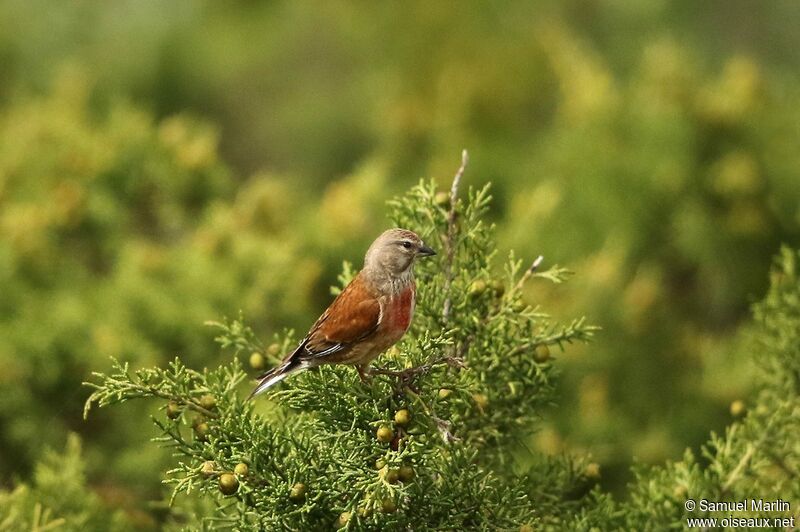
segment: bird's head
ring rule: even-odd
[[[373,242],[366,253],[365,262],[365,270],[390,275],[400,275],[410,270],[416,258],[431,256],[436,254],[434,250],[424,244],[418,235],[410,230],[396,228],[385,231]]]

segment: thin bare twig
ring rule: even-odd
[[[519,280],[516,286],[516,290],[520,290],[527,281],[535,272],[544,260],[544,257],[540,255],[533,262],[531,266],[527,269],[523,275]]]
[[[468,153],[465,148],[462,152],[461,164],[455,175],[451,186],[450,195],[450,208],[447,218],[447,232],[444,238],[444,245],[446,253],[446,259],[444,267],[445,273],[445,297],[442,314],[444,321],[448,321],[451,310],[451,302],[450,291],[454,273],[453,270],[453,264],[456,246],[455,242],[456,234],[456,208],[459,185],[469,160]]]
[[[452,431],[452,422],[438,417],[432,406],[430,406],[413,390],[409,386],[405,386],[404,391],[421,404],[427,414],[431,416],[436,425],[436,427],[446,445],[454,441],[461,440]]]

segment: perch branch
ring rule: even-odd
[[[451,186],[450,195],[450,209],[447,216],[447,232],[443,240],[446,253],[445,270],[445,284],[444,288],[445,296],[442,315],[445,322],[449,319],[452,304],[450,294],[453,277],[453,264],[456,246],[455,242],[456,236],[456,220],[457,216],[456,209],[457,199],[459,186],[469,160],[468,153],[465,148],[462,152],[461,164],[455,175]]]

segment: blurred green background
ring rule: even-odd
[[[531,258],[540,254],[577,272],[573,282],[553,288],[534,283],[526,296],[560,318],[583,315],[604,328],[593,345],[570,348],[558,362],[563,369],[561,401],[530,442],[535,450],[589,453],[603,466],[605,487],[623,493],[631,461],[657,462],[676,457],[731,421],[727,406],[749,390],[749,367],[731,341],[750,304],[765,292],[769,262],[782,241],[797,246],[800,224],[800,4],[793,0],[655,1],[583,0],[528,2],[349,2],[74,1],[0,0],[0,480],[5,487],[30,477],[34,462],[47,446],[62,448],[70,430],[81,434],[89,461],[88,479],[109,505],[125,507],[146,528],[159,517],[145,502],[161,498],[160,471],[169,458],[143,443],[152,435],[146,413],[156,405],[130,406],[80,419],[87,390],[79,385],[94,370],[106,370],[111,355],[142,365],[162,364],[179,353],[191,366],[216,365],[221,358],[203,321],[242,312],[264,338],[285,327],[305,328],[325,305],[343,258],[359,263],[366,245],[387,223],[383,202],[428,175],[447,185],[466,146],[472,158],[465,180],[472,185],[492,181],[500,250]]]

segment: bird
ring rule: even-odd
[[[408,330],[413,317],[416,294],[413,266],[418,258],[433,256],[437,253],[410,229],[394,228],[384,231],[369,247],[365,256],[363,268],[333,301],[294,350],[284,357],[278,365],[259,377],[257,385],[247,399],[255,397],[292,374],[326,364],[346,364],[355,366],[363,382],[371,361],[398,342]]]

